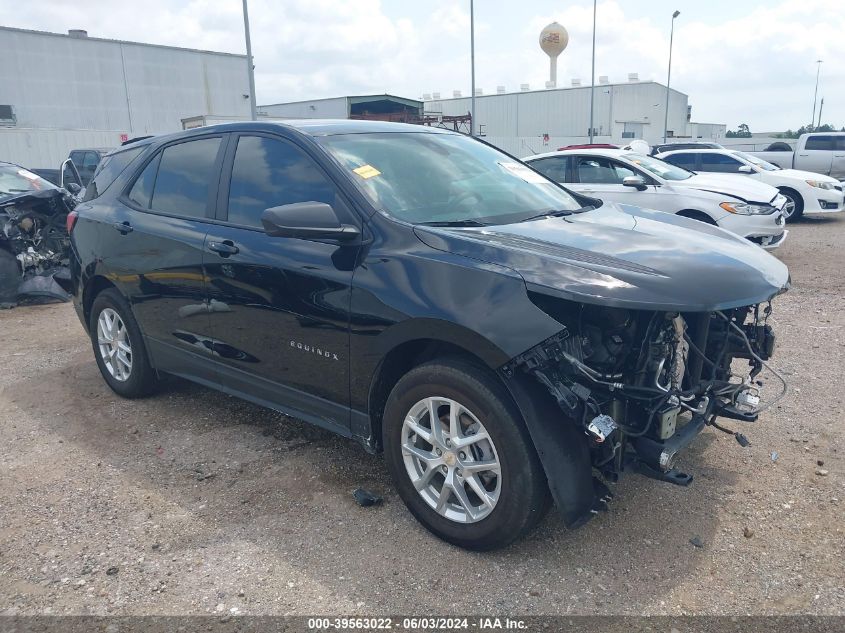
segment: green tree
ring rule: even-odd
[[[749,126],[745,123],[740,123],[736,131],[730,130],[726,132],[726,137],[731,138],[750,138],[752,135]]]

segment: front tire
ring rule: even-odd
[[[0,247],[0,304],[14,304],[17,300],[17,292],[21,279],[21,274],[18,262],[14,255]]]
[[[529,531],[542,517],[547,509],[548,487],[540,462],[521,417],[505,390],[487,370],[458,359],[431,362],[414,369],[400,379],[389,396],[384,413],[383,438],[387,465],[399,494],[413,515],[429,530],[441,539],[467,549],[490,550],[505,546]]]
[[[116,289],[109,288],[97,295],[92,304],[90,315],[89,330],[96,362],[105,381],[114,392],[125,398],[133,398],[145,396],[152,392],[156,384],[155,370],[151,367],[140,330],[128,303]]]

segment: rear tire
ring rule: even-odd
[[[486,369],[458,359],[445,359],[427,363],[412,370],[399,380],[389,396],[384,413],[383,440],[387,465],[398,493],[414,516],[432,533],[449,543],[472,550],[490,550],[503,547],[526,533],[540,521],[548,507],[549,490],[543,470],[522,419],[505,390]],[[432,409],[437,415],[433,424]]]
[[[96,296],[92,304],[90,315],[89,330],[96,362],[105,381],[114,392],[125,398],[135,398],[147,395],[153,391],[157,383],[155,373],[150,364],[141,333],[130,307],[124,297],[115,288],[108,288]]]
[[[804,204],[803,197],[797,192],[791,189],[784,188],[778,191],[788,199],[784,207],[783,212],[784,218],[786,222],[794,222],[802,217],[804,210]]]

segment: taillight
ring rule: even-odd
[[[76,223],[78,218],[78,214],[75,210],[68,213],[66,220],[66,229],[69,236]]]

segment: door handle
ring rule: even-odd
[[[134,229],[128,221],[124,221],[122,222],[117,222],[113,224],[113,228],[119,232],[123,235],[130,233]]]
[[[227,257],[231,255],[239,253],[239,249],[231,240],[225,240],[221,242],[209,242],[208,247],[210,251],[218,253],[222,257]]]

